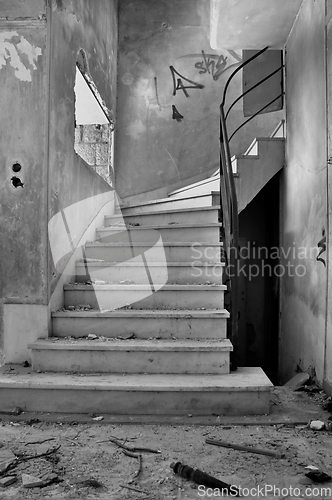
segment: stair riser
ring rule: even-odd
[[[209,291],[205,290],[189,291],[160,290],[154,293],[144,290],[120,290],[67,290],[64,292],[65,298],[65,306],[76,306],[86,304],[91,305],[93,309],[116,309],[128,304],[134,309],[196,309],[204,307],[206,309],[223,309],[224,305],[224,295],[222,291],[216,290],[212,287]]]
[[[147,242],[154,241],[161,236],[163,242],[187,242],[191,243],[210,242],[219,242],[219,226],[213,227],[191,227],[187,228],[179,227],[175,224],[168,228],[152,229],[137,229],[131,228],[126,231],[119,232],[119,228],[112,229],[96,230],[97,240],[103,243],[112,242],[120,242],[129,243],[128,238],[130,237],[125,233],[129,232],[134,242]]]
[[[121,374],[125,372],[133,374],[137,373],[158,374],[224,374],[229,373],[229,352],[206,351],[201,352],[183,351],[166,351],[160,352],[131,350],[127,351],[117,350],[109,351],[55,350],[32,350],[32,366],[34,371],[38,370],[52,372],[106,373]]]
[[[222,391],[218,390],[212,391],[178,391],[174,390],[166,391],[124,390],[105,390],[68,388],[64,389],[59,388],[36,389],[27,385],[20,388],[1,388],[1,394],[4,405],[0,409],[19,407],[28,412],[73,413],[86,413],[120,415],[185,415],[189,414],[196,415],[264,415],[269,413],[270,390],[262,391]]]
[[[123,262],[131,259],[139,255],[143,255],[146,251],[150,251],[147,258],[148,262],[160,262],[160,253],[164,252],[167,262],[191,262],[195,261],[219,263],[221,261],[222,251],[222,247],[217,247],[205,245],[171,246],[157,247],[156,251],[151,251],[152,245],[141,246],[132,248],[128,246],[110,247],[99,245],[87,246],[85,250],[87,258],[104,260],[107,262]]]
[[[134,333],[138,339],[147,339],[151,338],[172,339],[173,336],[179,339],[226,339],[226,328],[227,320],[224,318],[194,318],[144,317],[129,318],[127,317],[102,318],[80,317],[75,318],[69,317],[53,317],[53,336],[61,337],[65,337],[69,335],[73,337],[82,337],[92,334],[109,338],[115,338],[121,336],[128,336]]]
[[[218,223],[218,209],[214,210],[204,211],[169,213],[162,214],[156,213],[157,214],[125,215],[123,216],[126,223],[140,224],[141,226],[148,225],[164,225],[173,222],[180,224],[199,224]],[[105,217],[105,226],[111,226],[119,222],[123,221],[123,217]]]
[[[194,264],[191,266],[173,266],[166,269],[162,266],[149,266],[149,271],[154,284],[169,284],[199,284],[209,282],[218,284],[222,284],[222,274],[223,270],[222,266],[197,266]],[[113,266],[109,267],[95,266],[88,266],[89,273],[87,276],[84,265],[78,264],[76,267],[76,282],[83,283],[89,279],[96,280],[101,280],[113,283],[119,283],[125,280],[130,280],[137,284],[149,284],[149,280],[144,266]]]
[[[212,206],[212,198],[211,194],[205,196],[199,197],[193,197],[190,199],[179,199],[171,197],[169,198],[169,202],[158,203],[158,202],[145,205],[137,206],[130,208],[122,208],[121,211],[123,215],[127,215],[143,213],[148,212],[165,210],[172,209],[181,209],[201,207]]]

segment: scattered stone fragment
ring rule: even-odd
[[[310,470],[314,471],[318,471],[319,469],[318,467],[311,465],[309,465],[304,468]]]
[[[17,477],[15,476],[6,476],[8,477],[1,478],[0,481],[0,487],[6,487],[16,482],[17,481]]]
[[[45,486],[47,486],[51,484],[59,479],[57,474],[53,473],[46,472],[44,475],[42,475],[40,479],[42,480]]]
[[[17,459],[16,455],[9,450],[7,449],[3,449],[3,447],[0,451],[0,474],[2,469],[3,471],[9,464]]]
[[[102,280],[94,280],[93,284],[96,285],[104,285],[106,282]]]
[[[22,483],[24,488],[28,488],[41,487],[45,484],[43,480],[39,478],[26,474],[22,474]]]
[[[74,310],[75,308],[75,306],[67,306],[67,308],[65,309],[70,310]]]
[[[294,391],[298,390],[301,387],[310,379],[308,373],[303,372],[305,373],[299,373],[294,376],[294,377],[284,384],[284,386],[293,388]]]
[[[315,421],[310,422],[310,428],[313,430],[323,430],[325,427],[325,423],[319,420]]]
[[[94,334],[90,334],[86,337],[90,340],[94,340],[98,338],[98,336]]]
[[[316,483],[320,483],[329,481],[332,479],[330,475],[326,474],[325,472],[319,471],[311,471],[307,473],[304,475]]]
[[[96,416],[98,417],[94,417],[93,420],[96,421],[101,421],[105,418],[102,416]]]
[[[137,338],[135,337],[137,336],[134,333],[130,334],[116,337],[120,340],[129,340]]]
[[[8,415],[12,415],[17,416],[21,414],[22,412],[22,410],[18,407],[16,407],[12,409],[4,409],[0,410],[0,413]]]

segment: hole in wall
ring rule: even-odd
[[[17,162],[12,165],[12,170],[16,173],[18,173],[22,168],[22,166],[18,163]]]
[[[84,50],[80,49],[77,56],[76,66],[75,93],[75,139],[74,146],[75,152],[107,182],[113,187],[114,181],[114,176],[113,159],[114,129],[113,124],[108,115],[108,111],[89,73],[88,62],[86,54]]]
[[[11,181],[14,188],[22,187],[22,188],[24,187],[24,183],[22,183],[21,179],[15,176],[11,178]]]

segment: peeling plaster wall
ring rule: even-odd
[[[14,1],[1,2],[0,21],[0,106],[1,111],[0,132],[0,200],[0,347],[2,352],[4,341],[4,303],[25,304],[25,307],[39,307],[47,301],[47,283],[46,264],[47,252],[46,227],[46,196],[47,188],[45,150],[46,132],[45,114],[46,108],[45,90],[46,84],[46,50],[47,30],[45,20],[45,1],[28,0],[24,2]],[[22,180],[23,187],[14,188],[10,180],[15,176]],[[13,173],[12,165],[17,162],[23,167],[19,173]],[[15,334],[12,328],[11,335]]]
[[[238,56],[242,56],[241,52],[234,54],[225,50],[217,52],[211,49],[209,44],[210,24],[210,0],[162,0],[155,2],[148,0],[121,0],[119,7],[119,41],[118,110],[116,140],[116,188],[122,198],[163,188],[166,196],[167,188],[193,176],[218,168],[219,158],[219,107],[225,82],[238,63]],[[243,153],[255,136],[271,133],[282,116],[282,111],[257,118],[232,141],[232,154]],[[231,133],[243,120],[242,102],[232,112],[229,129]],[[230,98],[231,102],[242,92],[241,71],[230,87]],[[172,105],[181,116],[174,119]],[[197,87],[184,89],[179,88],[178,82],[185,87]]]
[[[326,291],[326,269],[323,263],[316,260],[318,252],[317,244],[322,239],[322,231],[327,230],[326,153],[326,105],[325,52],[325,0],[305,0],[286,45],[287,93],[287,126],[286,167],[283,177],[284,191],[282,205],[282,216],[283,250],[288,257],[283,260],[284,265],[292,265],[290,272],[296,276],[291,277],[286,273],[281,282],[281,319],[280,342],[280,375],[283,381],[292,376],[298,367],[303,370],[313,367],[316,371],[319,382],[323,381],[325,337]],[[296,266],[302,266],[295,273]],[[326,252],[321,257],[326,260]],[[303,274],[302,278],[296,274]]]
[[[0,105],[2,119],[0,123],[0,167],[1,171],[0,200],[0,362],[21,362],[29,358],[27,343],[50,334],[50,312],[52,305],[61,305],[62,284],[74,274],[74,259],[68,264],[74,246],[94,237],[94,223],[101,225],[105,207],[113,208],[114,193],[110,186],[74,152],[75,123],[75,101],[74,90],[77,53],[83,48],[87,57],[89,75],[96,86],[112,119],[115,115],[117,47],[117,0],[65,0],[10,0],[1,2],[0,23]],[[67,221],[72,233],[71,250],[63,256],[60,267],[55,268],[49,245],[49,236],[58,245],[65,225],[48,234],[48,223],[60,213],[70,214]],[[10,180],[15,175],[23,182],[23,187],[14,188]],[[12,170],[12,165],[17,162],[23,166],[17,175]],[[64,268],[69,275],[62,275]]]
[[[117,65],[117,0],[98,0],[98,2],[86,0],[53,0],[52,7],[51,90],[50,99],[50,166],[49,219],[68,207],[96,195],[109,192],[109,199],[113,200],[113,193],[109,185],[88,166],[74,151],[75,127],[75,99],[74,90],[76,70],[76,60],[79,50],[83,49],[86,55],[89,73],[112,119],[115,117]],[[70,256],[66,255],[59,269],[59,265],[55,270],[53,259],[50,258],[49,274],[50,282],[50,296],[54,292]],[[80,205],[80,218],[87,222],[82,225],[82,231],[89,226],[96,214],[91,214],[88,203]],[[75,234],[75,240],[81,235]]]
[[[23,21],[28,23],[32,19],[40,19],[45,17],[46,11],[46,0],[1,0],[1,18],[5,18],[8,20],[18,20]]]

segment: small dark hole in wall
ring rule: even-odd
[[[12,184],[15,188],[21,187],[23,188],[24,186],[24,182],[23,184],[20,178],[14,176],[14,177],[11,178]]]
[[[12,166],[12,170],[16,173],[18,173],[22,168],[22,166],[18,163],[14,163]]]
[[[163,22],[162,25],[162,26],[164,29],[169,28],[169,24],[167,22]]]

